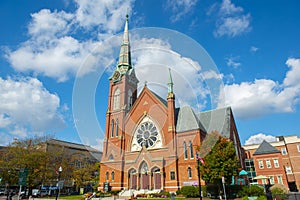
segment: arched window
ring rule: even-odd
[[[114,181],[114,179],[115,173],[113,171],[111,174],[111,180]]]
[[[119,88],[117,88],[114,93],[113,98],[113,110],[116,110],[120,108],[120,92]]]
[[[192,171],[191,167],[188,167],[188,177],[191,178],[192,178]]]
[[[109,156],[109,160],[114,160],[114,158],[112,154]]]
[[[190,158],[193,159],[194,157],[193,149],[193,145],[191,141],[189,141],[190,153]]]
[[[128,108],[131,108],[132,104],[133,106],[132,92],[130,89],[128,92]]]
[[[114,120],[112,118],[111,125],[111,137],[114,137]]]
[[[117,118],[116,120],[116,137],[118,137],[119,133],[118,135],[119,127],[119,122]]]
[[[109,172],[106,172],[106,181],[110,180],[109,179]]]
[[[183,145],[184,151],[184,159],[188,159],[188,154],[186,142],[184,141]]]

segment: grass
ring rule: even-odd
[[[83,200],[86,198],[82,195],[72,195],[68,196],[59,196],[59,198],[57,199],[62,200]],[[47,200],[45,199],[49,200],[47,199],[51,200],[57,198],[54,196],[50,197],[46,197],[40,198],[40,199]],[[34,198],[35,199],[37,199],[38,200],[39,198]]]

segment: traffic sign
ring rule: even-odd
[[[26,168],[22,168],[21,170],[20,168],[18,179],[18,184],[22,186],[26,185],[27,178],[28,174],[28,169]]]

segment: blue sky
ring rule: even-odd
[[[283,1],[277,0],[270,1],[248,0],[238,1],[228,0],[212,1],[182,0],[178,1],[116,0],[107,1],[101,0],[41,0],[37,1],[31,0],[1,0],[0,5],[0,70],[0,145],[8,145],[14,137],[23,138],[35,135],[52,134],[58,139],[87,144],[101,149],[105,124],[105,113],[107,108],[108,78],[115,64],[120,44],[126,13],[130,14],[129,23],[133,53],[133,60],[140,83],[140,89],[146,80],[152,89],[163,96],[166,91],[167,73],[156,73],[170,66],[174,74],[174,86],[178,105],[191,104],[197,112],[230,105],[233,110],[241,141],[248,144],[263,139],[271,140],[280,135],[299,135],[300,101],[300,3],[296,0]],[[209,79],[222,86],[220,90],[224,95],[213,96],[209,83]],[[213,63],[201,62],[206,51],[208,55],[207,59]],[[193,48],[189,48],[188,44],[194,44]],[[191,71],[188,65],[196,68]]]

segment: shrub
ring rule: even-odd
[[[180,191],[180,193],[184,195],[184,196],[188,198],[191,197],[197,197],[199,196],[199,192],[198,187],[190,186],[183,186]]]
[[[287,187],[281,184],[276,184],[274,185],[270,188],[272,193],[272,196],[276,198],[278,200],[282,200],[286,198],[286,194],[288,193],[288,189],[286,188]]]
[[[218,198],[219,194],[219,186],[217,185],[211,184],[207,184],[206,187],[206,194],[210,194],[210,196],[214,198]]]
[[[250,185],[252,186],[247,187],[249,186],[244,186],[242,190],[240,191],[239,191],[238,195],[242,197],[247,196],[263,196],[265,195],[264,188],[260,187],[256,185]]]
[[[260,196],[255,200],[267,200],[266,197],[267,196]]]
[[[288,192],[288,190],[285,185],[281,184],[275,184],[270,188],[273,194],[287,194]]]

